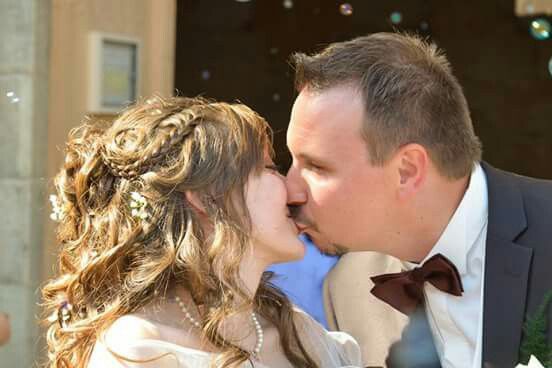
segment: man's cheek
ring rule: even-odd
[[[322,206],[332,206],[346,199],[345,193],[340,191],[336,188],[327,186],[322,188],[317,188],[317,190],[312,193],[312,198],[318,207]]]

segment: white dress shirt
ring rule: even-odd
[[[480,165],[476,164],[471,176],[469,185],[463,198],[446,228],[437,242],[421,264],[434,255],[440,253],[450,260],[457,268],[461,277],[464,290],[463,295],[459,297],[441,291],[429,283],[424,284],[425,308],[437,352],[443,368],[464,368],[469,367],[480,368],[482,357],[482,328],[484,273],[485,247],[487,231],[488,207],[488,197],[486,177]],[[403,262],[403,268],[411,269],[419,265],[409,262]]]

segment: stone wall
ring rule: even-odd
[[[48,57],[50,0],[2,0],[0,4],[0,114],[1,118],[0,151],[0,309],[10,315],[12,327],[12,338],[9,344],[0,348],[0,366],[5,367],[31,367],[36,356],[38,331],[36,322],[38,294],[42,256],[42,227],[44,216],[44,191],[45,184],[48,93]]]

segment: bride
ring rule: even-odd
[[[55,180],[57,195],[51,197],[54,211],[51,217],[59,221],[57,232],[60,249],[58,275],[43,287],[50,368],[73,367],[334,367],[361,366],[359,347],[353,339],[344,333],[326,331],[309,316],[291,305],[290,301],[270,283],[265,269],[271,264],[303,258],[304,249],[288,210],[285,182],[274,166],[270,130],[265,120],[244,105],[213,102],[198,98],[156,98],[130,107],[108,125],[85,123],[71,132],[66,148],[65,161]]]

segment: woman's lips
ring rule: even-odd
[[[294,226],[296,229],[298,233],[300,233],[302,232],[302,228],[300,226],[295,220],[292,216],[289,215],[287,216],[290,221]]]
[[[300,233],[305,233],[308,228],[308,226],[299,222],[298,222],[294,220],[295,225]]]
[[[297,221],[296,219],[292,218],[291,218],[299,230],[302,231],[306,229],[308,227],[304,224],[301,224],[303,223]]]

